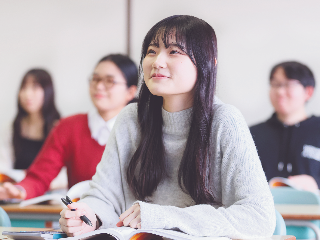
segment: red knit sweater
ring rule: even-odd
[[[28,170],[24,180],[17,184],[23,187],[27,193],[27,199],[43,195],[49,188],[51,182],[58,174],[63,166],[67,166],[68,182],[68,186],[69,188],[78,182],[91,179],[95,173],[97,165],[100,161],[105,147],[100,145],[92,138],[88,125],[88,119],[87,114],[79,114],[60,120],[59,124],[51,131],[38,155]]]

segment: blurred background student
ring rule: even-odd
[[[25,176],[25,171],[33,162],[41,148],[50,131],[60,118],[60,115],[56,108],[54,100],[54,91],[52,78],[46,70],[40,69],[31,69],[23,77],[18,94],[18,112],[14,120],[13,124],[5,129],[1,136],[0,155],[0,172],[3,174],[7,173],[10,176],[14,178],[14,180],[21,179]]]
[[[115,122],[117,116],[124,106],[134,99],[138,78],[138,73],[137,68],[133,61],[126,56],[119,54],[113,54],[102,58],[98,63],[89,81],[89,86],[91,99],[96,109],[88,114],[78,114],[61,120],[55,127],[50,134],[34,163],[30,167],[27,172],[27,176],[20,182],[16,185],[6,182],[0,188],[0,199],[8,199],[12,198],[27,199],[42,195],[48,190],[50,183],[57,175],[63,166],[67,166],[68,180],[68,186],[69,188],[75,184],[82,181],[91,179],[95,172],[97,164],[100,162],[109,134]]]
[[[306,109],[306,104],[313,94],[315,86],[315,80],[312,71],[305,65],[298,62],[282,62],[273,67],[270,74],[270,99],[275,112],[268,121],[255,125],[250,128],[265,172],[268,180],[277,176],[288,178],[296,185],[305,190],[313,191],[317,192],[320,185],[320,117],[312,116],[307,116]]]

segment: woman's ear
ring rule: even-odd
[[[217,59],[215,57],[215,67],[217,64]]]
[[[127,102],[128,102],[135,98],[137,90],[137,86],[133,85],[129,87],[127,91],[128,91],[127,98]]]

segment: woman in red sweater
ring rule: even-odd
[[[95,172],[97,165],[100,161],[110,132],[118,114],[127,103],[133,100],[135,95],[138,79],[138,73],[137,68],[133,61],[124,55],[114,54],[102,58],[98,63],[90,79],[90,93],[91,99],[96,109],[88,114],[79,114],[61,120],[49,135],[34,162],[28,169],[26,177],[22,181],[15,185],[8,183],[4,183],[0,188],[0,200],[14,198],[27,199],[43,195],[49,188],[51,182],[58,174],[63,166],[67,166],[68,180],[68,184],[69,188],[78,182],[91,179]]]

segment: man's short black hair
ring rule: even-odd
[[[284,70],[285,74],[288,79],[295,79],[301,82],[301,84],[305,87],[309,86],[314,87],[315,87],[315,80],[312,71],[305,65],[301,63],[293,61],[289,61],[287,62],[283,62],[276,65],[272,68],[270,75],[270,81],[271,81],[275,72],[278,68],[282,68]]]

